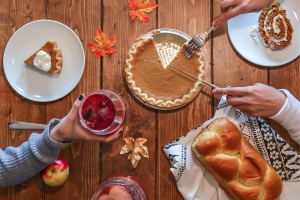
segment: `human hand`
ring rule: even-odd
[[[285,94],[272,87],[262,84],[258,83],[253,86],[244,87],[222,88],[213,89],[212,93],[221,95],[224,94],[229,95],[227,98],[228,103],[245,114],[251,116],[256,117],[260,116],[261,117],[269,117],[275,115],[280,111],[283,106],[285,102],[286,98]],[[237,97],[231,97],[233,96],[239,96]]]
[[[213,26],[217,26],[232,18],[241,14],[252,12],[258,12],[262,10],[264,8],[270,5],[274,0],[223,0],[220,4],[221,12],[224,13],[222,16],[215,20],[212,24]],[[229,7],[233,7],[232,9],[227,12],[226,12]]]
[[[108,143],[116,139],[120,136],[120,132],[124,129],[120,128],[115,132],[111,134],[106,136],[102,136],[98,135],[92,133],[82,126],[82,125],[79,118],[79,109],[83,99],[85,98],[83,94],[75,101],[75,102],[72,108],[68,114],[68,115],[63,118],[51,131],[50,133],[50,137],[54,140],[58,142],[63,142],[71,140],[72,140],[95,141]]]

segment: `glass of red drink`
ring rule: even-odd
[[[102,135],[107,135],[113,133],[119,129],[120,127],[128,117],[128,112],[126,112],[126,104],[125,100],[113,92],[103,89],[95,92],[86,97],[83,101],[79,110],[80,121],[84,127],[90,131],[95,134]]]
[[[99,188],[93,196],[91,200],[143,200],[147,200],[147,195],[145,187],[141,180],[137,177],[131,174],[127,173],[122,173],[113,176],[102,183],[101,184]]]

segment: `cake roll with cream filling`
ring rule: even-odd
[[[259,17],[258,24],[258,34],[261,41],[264,45],[264,46],[269,47],[272,49],[280,49],[285,47],[291,44],[293,29],[289,19],[286,16],[286,10],[283,9],[280,2],[273,2],[272,4],[263,10],[262,11]]]

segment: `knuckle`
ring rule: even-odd
[[[249,95],[253,94],[255,89],[251,86],[247,88],[247,94]]]
[[[225,3],[224,2],[226,1],[222,1],[220,4],[220,8],[223,9],[225,8]]]
[[[80,108],[80,104],[76,102],[75,102],[73,106],[75,107],[73,108],[79,109]]]
[[[243,4],[241,7],[241,11],[244,13],[249,11],[250,10],[250,6],[247,2],[247,4]]]
[[[247,105],[251,105],[252,103],[251,99],[249,98],[245,98],[245,99],[243,103]]]
[[[228,105],[229,103],[231,105],[233,102],[232,98],[227,98]]]
[[[227,90],[229,94],[231,94],[235,91],[231,88],[227,88],[229,89]]]

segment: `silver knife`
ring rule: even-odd
[[[8,123],[8,128],[12,130],[43,130],[48,126],[45,124],[31,123],[27,122],[12,121]]]
[[[198,78],[194,76],[179,69],[171,65],[170,66],[172,67],[187,75],[196,79],[208,85],[209,85],[214,88],[219,88],[219,87],[213,84],[207,82],[203,80],[199,79]]]

